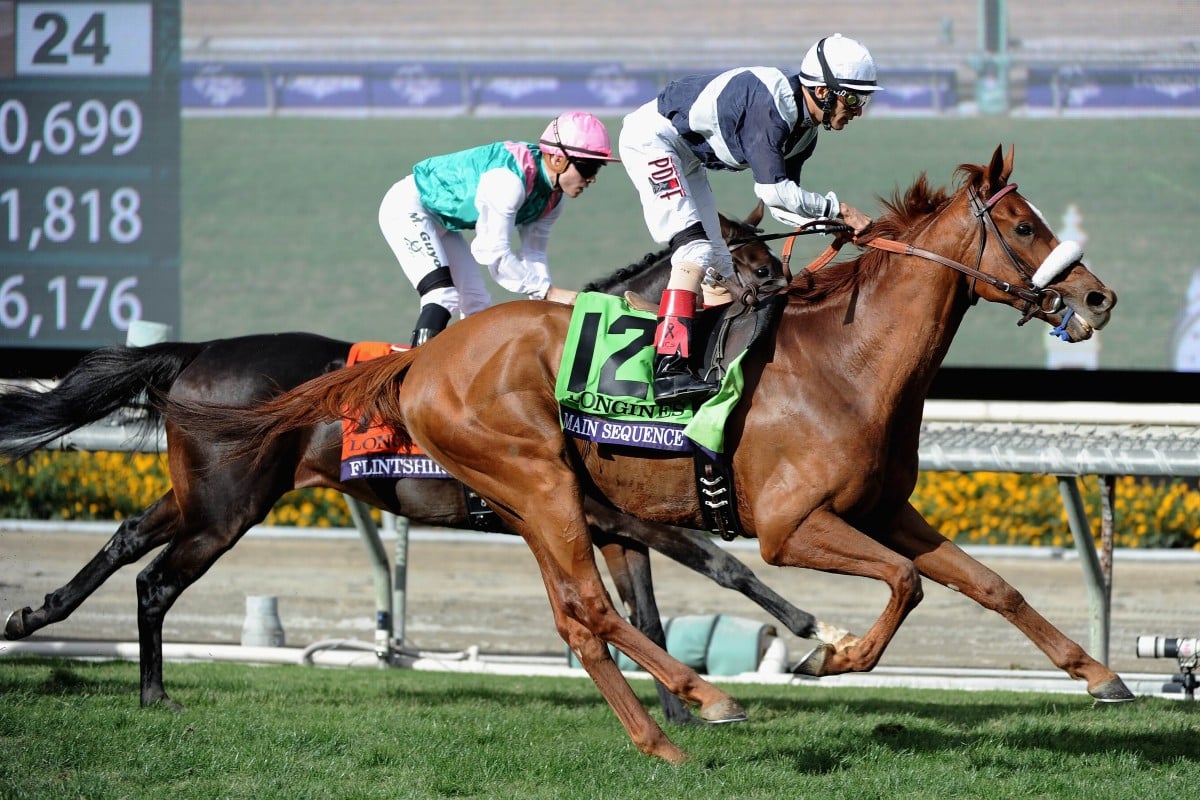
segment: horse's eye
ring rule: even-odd
[[[771,275],[771,271],[769,267],[759,267],[754,270],[754,274],[756,278],[760,278],[765,279]]]
[[[1021,236],[1028,236],[1034,234],[1034,226],[1029,222],[1020,222],[1014,231]]]

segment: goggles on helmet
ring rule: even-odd
[[[831,87],[830,91],[842,99],[846,107],[853,110],[863,108],[869,103],[871,95],[866,93],[855,93],[843,88],[841,89],[835,89]]]

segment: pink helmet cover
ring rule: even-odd
[[[620,160],[613,156],[609,137],[606,127],[597,117],[589,113],[580,111],[569,111],[561,114],[550,122],[539,141],[543,153],[550,155],[564,155],[572,157],[616,162]]]

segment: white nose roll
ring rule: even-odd
[[[1050,253],[1036,271],[1032,279],[1033,285],[1038,288],[1044,288],[1052,282],[1067,268],[1083,258],[1083,249],[1079,243],[1072,241],[1063,241]]]

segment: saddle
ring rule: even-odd
[[[704,360],[700,374],[712,378],[718,383],[727,371],[729,364],[756,342],[772,327],[777,315],[781,293],[788,286],[785,278],[774,278],[755,287],[730,287],[734,299],[728,304],[700,311],[695,320],[696,341],[704,343],[704,347],[695,349],[704,352]],[[631,308],[656,314],[659,307],[657,302],[653,302],[632,291],[625,291],[624,298]]]
[[[719,383],[733,361],[759,341],[769,336],[785,300],[782,293],[787,284],[786,279],[778,278],[753,288],[735,291],[732,303],[701,312],[697,317],[694,331],[698,342],[704,342],[704,359],[701,372],[705,377]],[[738,516],[734,493],[732,466],[728,456],[697,447],[693,450],[697,492],[706,528],[727,541],[746,535]],[[656,313],[658,306],[633,292],[625,292],[625,301],[635,309]]]

